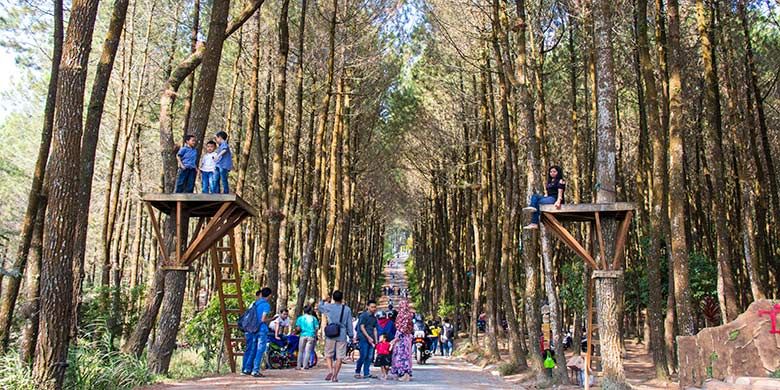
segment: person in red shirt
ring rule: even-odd
[[[375,367],[380,367],[382,372],[382,379],[386,380],[392,360],[391,354],[392,346],[390,342],[388,342],[386,334],[382,334],[379,338],[379,342],[376,346],[376,351],[377,355],[375,361]]]

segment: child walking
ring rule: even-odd
[[[214,178],[216,166],[216,159],[217,153],[215,152],[216,146],[216,142],[210,140],[206,145],[206,154],[202,157],[199,170],[200,170],[202,186],[202,193],[206,194],[211,193],[216,193],[215,182]]]
[[[218,131],[215,136],[216,142],[218,146],[214,160],[216,163],[214,193],[229,193],[228,174],[233,167],[232,154],[227,141],[228,137],[227,133],[223,131]]]
[[[186,135],[184,138],[184,143],[177,153],[176,156],[179,169],[175,189],[175,193],[192,193],[194,190],[194,186],[197,173],[196,166],[197,156],[198,154],[195,148],[196,142],[196,137],[193,135]]]
[[[382,334],[379,338],[379,343],[376,344],[376,350],[377,356],[375,360],[375,367],[380,367],[382,374],[382,379],[386,380],[392,361],[391,353],[392,347],[390,342],[388,342],[386,334]]]

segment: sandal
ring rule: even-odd
[[[328,373],[325,378],[325,381],[331,381],[332,377],[333,379],[333,375],[332,373]]]

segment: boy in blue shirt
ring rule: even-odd
[[[196,141],[196,137],[192,134],[184,136],[184,143],[177,153],[176,157],[177,159],[179,169],[175,189],[175,193],[193,193],[195,181],[197,174],[196,163],[198,155],[196,148],[195,150]]]
[[[218,145],[215,158],[216,168],[214,176],[215,184],[211,187],[216,189],[215,193],[229,193],[228,174],[233,167],[232,154],[227,141],[228,137],[227,133],[223,131],[216,132],[215,139]]]

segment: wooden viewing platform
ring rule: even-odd
[[[563,204],[559,209],[552,205],[540,205],[542,228],[542,240],[543,246],[547,246],[546,230],[549,229],[593,269],[593,278],[617,278],[622,276],[622,261],[629,228],[634,212],[637,208],[635,204],[624,202],[599,203]],[[588,284],[587,315],[587,345],[585,361],[585,390],[589,389],[589,384],[591,372],[591,357],[593,349],[593,335],[595,327],[593,323],[593,300],[594,284],[592,279]],[[591,225],[592,252],[589,252],[563,224],[565,222],[585,222]],[[605,241],[602,226],[603,220],[616,220],[620,222],[616,232],[614,252],[612,259],[606,259]],[[543,247],[543,251],[548,251],[545,255],[549,255],[549,249]]]
[[[151,193],[143,194],[141,198],[146,204],[163,259],[162,269],[168,271],[189,271],[193,262],[208,252],[214,274],[220,305],[225,349],[228,362],[232,372],[236,372],[236,357],[242,355],[243,335],[239,334],[235,324],[239,315],[245,311],[242,294],[240,269],[236,254],[234,230],[242,221],[251,216],[258,216],[257,211],[248,203],[235,194],[181,194]],[[155,209],[167,215],[175,221],[175,252],[169,254],[161,233],[160,222],[155,215]],[[195,238],[189,239],[189,218],[199,218],[196,226],[191,235]]]

